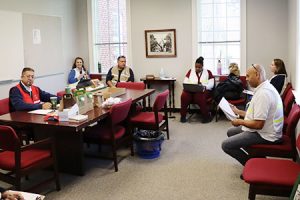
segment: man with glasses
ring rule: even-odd
[[[23,110],[27,111],[39,109],[51,109],[52,104],[50,102],[50,97],[55,97],[55,95],[50,94],[33,85],[34,79],[34,70],[31,68],[27,67],[22,70],[21,81],[14,87],[10,89],[9,95],[10,103],[10,110],[11,112],[16,111],[23,111]],[[59,102],[60,98],[58,98]]]
[[[277,144],[282,142],[283,114],[283,108],[282,101],[277,91],[266,78],[266,74],[264,69],[261,65],[253,64],[247,71],[246,78],[250,86],[254,88],[254,94],[247,110],[246,111],[240,110],[233,106],[232,109],[235,113],[244,118],[245,119],[236,119],[232,121],[233,128],[230,128],[227,133],[228,137],[222,144],[223,151],[233,157],[243,165],[252,157],[245,151],[245,148],[256,144]]]

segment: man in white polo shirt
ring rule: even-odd
[[[236,107],[232,106],[234,112],[245,119],[236,119],[231,122],[235,127],[229,129],[227,133],[228,137],[222,144],[223,151],[233,157],[243,165],[250,159],[250,157],[243,148],[256,144],[276,144],[281,142],[283,123],[283,108],[282,101],[274,86],[270,84],[266,77],[265,69],[260,65],[256,64],[248,68],[246,77],[248,82],[251,87],[255,88],[253,97],[246,112],[238,109]]]

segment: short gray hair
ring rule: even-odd
[[[260,81],[263,82],[266,80],[266,73],[264,67],[260,64],[255,64],[252,66],[256,66],[254,68],[257,70],[260,75]]]

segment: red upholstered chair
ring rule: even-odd
[[[64,93],[65,95],[65,90],[64,90],[57,92],[57,94],[56,95],[61,98],[63,98]]]
[[[116,104],[112,106],[109,112],[109,116],[107,120],[104,125],[100,123],[92,128],[84,135],[84,141],[89,144],[106,144],[111,145],[112,151],[112,158],[114,162],[115,172],[119,171],[118,170],[117,151],[118,147],[126,142],[130,142],[131,152],[132,157],[133,155],[133,149],[132,138],[130,134],[126,129],[124,125],[129,113],[132,102],[131,98],[130,100]]]
[[[144,90],[146,88],[146,84],[145,86],[144,82],[118,82],[116,87],[120,88],[124,88],[138,90]],[[136,104],[135,111],[138,112],[142,111],[143,107],[147,106],[146,105],[146,99],[143,99],[142,105],[138,103]]]
[[[231,104],[237,106],[243,105],[242,106],[245,108],[247,101],[247,100],[246,96],[244,96],[239,99],[235,100],[226,100]],[[243,87],[245,89],[247,89],[247,85],[246,76],[240,76],[240,80],[242,81]],[[222,82],[226,80],[227,78],[227,76],[220,76],[219,78],[219,82]],[[216,107],[216,123],[218,120],[218,109],[219,109],[217,105]]]
[[[0,102],[0,115],[3,115],[9,113],[9,98],[4,98],[6,99],[1,99]]]
[[[130,118],[130,124],[132,128],[135,128],[149,130],[166,131],[167,133],[167,139],[169,139],[169,129],[168,125],[167,106],[167,99],[169,94],[169,90],[165,90],[164,92],[160,93],[157,95],[154,103],[151,112],[141,112]],[[164,115],[159,112],[164,108]]]
[[[118,82],[117,85],[118,88],[124,88],[131,89],[142,90],[146,88],[144,82]]]
[[[21,190],[21,178],[39,169],[50,167],[52,166],[54,170],[54,175],[42,183],[44,183],[55,180],[56,186],[56,190],[60,190],[60,185],[58,171],[56,163],[55,151],[54,146],[52,139],[45,139],[29,145],[22,146],[18,137],[16,133],[12,127],[0,125],[0,169],[6,172],[1,171],[0,176],[0,180],[13,185],[17,190]],[[31,188],[26,190],[31,190],[41,185],[41,183]]]
[[[287,117],[288,116],[294,102],[295,102],[295,98],[292,92],[292,88],[290,88],[287,92],[284,99],[283,99],[284,115]]]
[[[288,84],[287,82],[286,89],[285,87],[283,94],[282,92],[281,98],[284,99],[287,93],[287,91],[291,89],[292,88],[292,84],[289,82]]]
[[[284,196],[288,197],[291,193],[294,184],[300,172],[300,167],[299,163],[293,162],[295,161],[290,160],[259,158],[253,158],[248,161],[245,165],[243,172],[243,178],[246,182],[250,184],[248,198],[250,200],[254,200],[257,194],[277,196]],[[300,138],[298,136],[296,145],[299,151],[300,149]]]
[[[287,126],[286,131],[283,132],[283,138],[282,136],[283,142],[280,144],[265,144],[253,145],[247,148],[247,152],[253,157],[262,157],[269,156],[276,157],[291,158],[295,161],[297,153],[295,146],[295,133],[296,129],[300,116],[300,106],[296,104],[294,104],[288,117],[286,122]]]
[[[102,79],[102,75],[100,74],[89,74],[90,78],[93,79],[97,79],[101,81]]]

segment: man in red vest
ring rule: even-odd
[[[40,89],[40,88],[33,85],[34,79],[34,70],[31,68],[26,67],[22,71],[21,80],[18,85],[10,89],[9,95],[10,101],[10,110],[11,112],[16,111],[23,111],[23,110],[27,111],[39,109],[51,109],[50,97],[55,96]],[[58,98],[59,102],[60,98]]]

